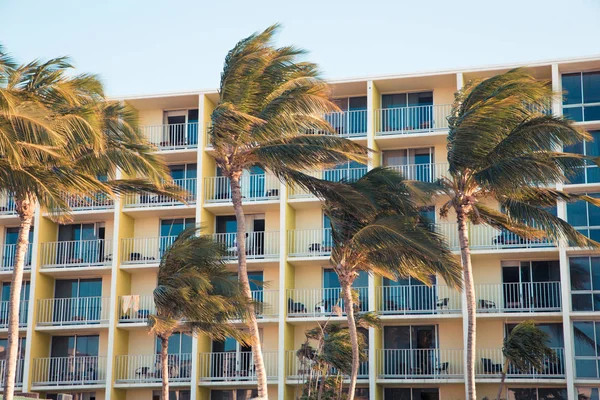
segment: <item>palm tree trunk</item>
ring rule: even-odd
[[[164,337],[160,336],[161,347],[161,351],[160,355],[161,363],[162,387],[162,400],[169,400],[169,376],[168,353],[168,337]]]
[[[233,205],[237,223],[237,245],[238,267],[238,278],[242,285],[242,291],[244,295],[248,300],[248,309],[246,321],[249,329],[252,340],[252,349],[256,374],[257,378],[258,399],[268,399],[268,395],[267,380],[263,357],[261,340],[257,322],[256,312],[254,305],[247,270],[245,234],[246,236],[245,221],[245,217],[242,206],[242,196],[240,182],[241,172],[232,174],[230,181]]]
[[[352,349],[352,367],[347,400],[353,400],[354,398],[357,378],[360,360],[359,359],[359,354],[358,333],[355,320],[352,293],[352,282],[343,276],[340,280],[340,282],[342,289],[342,293],[344,300],[344,307],[347,317],[349,331]]]
[[[476,400],[475,373],[476,326],[476,303],[475,299],[473,275],[468,233],[467,216],[466,212],[461,206],[456,209],[457,215],[459,241],[461,254],[461,262],[463,270],[464,290],[465,290],[467,305],[467,337],[466,360],[467,400]]]
[[[500,400],[502,393],[509,364],[509,360],[507,359],[506,359],[503,367],[500,384],[496,398],[498,400]]]
[[[29,234],[33,220],[34,212],[34,202],[28,199],[16,201],[16,209],[20,219],[20,227],[16,246],[14,267],[12,277],[9,302],[8,337],[6,354],[6,358],[4,382],[4,399],[8,400],[12,400],[14,396],[15,381],[18,355],[19,329],[19,312],[24,268],[28,245]]]

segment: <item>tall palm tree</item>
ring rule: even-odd
[[[365,148],[349,140],[337,137],[309,133],[323,132],[335,134],[334,130],[323,118],[324,113],[339,110],[329,99],[328,85],[319,77],[319,71],[315,64],[297,59],[305,52],[292,46],[276,48],[273,44],[273,37],[279,26],[274,25],[239,42],[226,57],[219,90],[219,101],[211,116],[210,134],[214,151],[214,158],[223,175],[229,179],[237,226],[238,275],[246,296],[252,299],[247,272],[246,259],[245,226],[242,199],[241,177],[244,170],[257,166],[287,182],[304,175],[295,175],[296,171],[308,169],[318,169],[338,164],[349,159],[365,163],[367,154]],[[254,310],[250,310],[247,322],[252,339],[252,345],[258,383],[258,398],[267,398],[267,380],[264,367],[259,333]]]
[[[57,58],[45,62],[35,61],[17,67],[0,53],[0,155],[0,188],[14,200],[20,222],[11,287],[9,305],[8,339],[4,385],[4,399],[13,399],[18,340],[18,312],[28,238],[36,207],[49,212],[51,219],[60,222],[68,221],[71,209],[66,195],[94,196],[97,192],[113,197],[122,192],[149,191],[181,198],[183,192],[170,184],[163,183],[168,177],[165,165],[152,153],[153,149],[140,132],[135,112],[123,104],[105,100],[101,82],[95,77],[87,74],[70,76],[69,71],[72,67],[67,58]],[[117,179],[117,169],[127,176],[144,176],[144,179]]]
[[[505,360],[502,372],[501,379],[496,399],[500,400],[509,366],[512,365],[519,370],[527,371],[532,368],[543,371],[545,362],[549,360],[553,360],[556,356],[555,352],[547,344],[549,339],[549,335],[536,326],[533,321],[524,321],[515,326],[505,339],[502,350]]]
[[[244,342],[245,336],[230,322],[246,312],[245,298],[241,294],[235,275],[228,271],[222,260],[225,253],[224,247],[213,241],[211,237],[199,235],[199,228],[188,228],[181,233],[162,257],[159,266],[157,286],[153,293],[157,314],[149,316],[148,320],[150,332],[159,338],[161,346],[160,359],[162,382],[162,400],[169,400],[168,339],[175,331],[193,335],[202,334],[214,340],[223,340],[228,337],[233,337]]]
[[[444,238],[433,231],[430,223],[420,215],[418,200],[423,198],[425,185],[405,180],[395,171],[384,168],[375,168],[356,181],[337,183],[313,181],[311,187],[324,201],[324,213],[330,218],[333,244],[330,262],[339,278],[344,311],[347,317],[350,337],[353,353],[348,400],[353,400],[360,360],[359,343],[355,317],[358,294],[352,290],[352,285],[362,271],[395,280],[412,277],[429,284],[433,275],[440,275],[450,287],[461,288],[461,267],[445,244]]]
[[[525,240],[547,238],[555,242],[565,240],[579,246],[597,246],[597,244],[576,231],[565,221],[553,215],[547,208],[556,206],[557,202],[583,200],[599,206],[599,201],[588,196],[568,193],[552,188],[558,182],[564,182],[592,160],[581,155],[562,152],[560,147],[592,139],[589,135],[565,119],[542,113],[557,95],[546,82],[536,80],[521,69],[515,69],[480,82],[471,82],[456,94],[449,122],[448,149],[449,176],[439,181],[441,192],[449,199],[440,210],[441,217],[447,217],[451,208],[456,215],[468,319],[466,358],[467,400],[476,400],[475,375],[476,307],[468,227],[469,223],[486,225],[511,232]],[[492,208],[484,202],[492,200],[498,202],[499,208]]]

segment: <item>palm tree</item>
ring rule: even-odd
[[[20,224],[16,249],[9,304],[8,339],[4,385],[4,399],[13,399],[18,339],[18,311],[28,238],[36,207],[49,212],[53,220],[63,222],[69,220],[70,208],[67,195],[93,196],[98,192],[114,198],[118,193],[146,190],[166,195],[181,196],[181,190],[162,182],[169,177],[165,166],[157,156],[152,154],[152,148],[140,133],[136,114],[124,104],[105,100],[100,80],[91,75],[68,76],[71,65],[67,58],[57,58],[45,62],[35,61],[17,67],[3,52],[0,56],[0,187],[14,200]],[[117,169],[125,176],[144,176],[144,179],[117,179]]]
[[[536,326],[533,321],[524,321],[515,326],[505,339],[502,351],[505,358],[500,384],[496,398],[499,400],[502,393],[507,372],[510,365],[513,365],[516,369],[525,371],[531,368],[538,370],[543,370],[545,361],[554,359],[556,355],[554,351],[547,344],[549,339],[549,335]]]
[[[440,275],[450,287],[461,288],[461,267],[447,247],[443,238],[431,229],[431,224],[420,215],[417,200],[423,198],[425,185],[405,180],[395,171],[384,168],[375,168],[356,181],[338,183],[313,181],[311,187],[324,201],[324,213],[330,218],[333,244],[330,261],[339,278],[344,309],[347,318],[352,349],[352,365],[348,399],[353,400],[360,360],[359,341],[355,317],[358,294],[351,289],[360,272],[365,272],[397,280],[401,278],[412,277],[430,284],[432,275]]]
[[[246,305],[234,275],[228,271],[222,260],[226,250],[208,236],[200,236],[198,228],[188,228],[180,234],[160,260],[157,286],[153,293],[157,314],[149,316],[148,320],[150,332],[159,338],[161,346],[160,359],[162,382],[162,399],[169,399],[169,377],[168,344],[169,337],[176,331],[193,335],[202,334],[214,340],[223,340],[228,337],[233,337],[244,342],[245,336],[230,322],[246,312]]]
[[[349,159],[365,163],[367,154],[365,148],[349,140],[334,136],[314,134],[318,132],[335,134],[334,130],[323,118],[324,113],[339,110],[329,99],[328,85],[320,79],[317,65],[297,59],[305,52],[292,46],[276,48],[273,44],[273,37],[279,26],[274,25],[239,42],[226,57],[219,90],[219,101],[211,116],[210,134],[214,151],[214,158],[223,175],[229,179],[233,206],[237,223],[237,233],[238,275],[246,296],[250,299],[251,293],[247,274],[246,257],[245,228],[242,200],[241,176],[244,170],[257,166],[287,182],[305,177],[298,171],[333,166]],[[267,383],[257,322],[253,310],[249,310],[248,325],[252,340],[252,345],[258,383],[258,398],[267,398]]]
[[[558,200],[569,201],[583,200],[599,206],[599,201],[588,196],[567,193],[551,188],[558,182],[564,182],[589,161],[585,156],[562,152],[561,145],[570,145],[591,139],[589,134],[573,125],[570,121],[540,112],[546,109],[556,95],[547,82],[538,81],[521,69],[515,69],[480,82],[471,82],[457,93],[449,121],[448,150],[449,176],[439,181],[440,191],[449,199],[440,210],[441,217],[447,217],[451,208],[456,215],[468,319],[466,358],[467,400],[476,400],[475,377],[476,308],[468,229],[468,223],[489,225],[494,228],[511,232],[525,240],[547,238],[553,241],[566,240],[576,245],[597,247],[597,244],[576,231],[565,221],[553,215],[547,208],[556,206]],[[492,208],[484,202],[497,201],[499,208]]]

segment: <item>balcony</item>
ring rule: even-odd
[[[155,313],[156,311],[153,295],[128,295],[119,297],[119,304],[118,313],[119,316],[118,323],[141,323],[146,324],[148,316]]]
[[[448,129],[448,125],[447,118],[450,114],[452,105],[446,105],[412,106],[408,107],[381,109],[375,110],[375,122],[376,126],[375,131],[377,136],[421,133],[439,130]]]
[[[200,372],[200,382],[256,382],[257,379],[254,364],[252,352],[212,352],[210,353],[201,353],[199,370]],[[263,354],[265,369],[268,380],[277,380],[278,368],[277,352],[271,352],[265,351]]]
[[[76,212],[81,211],[109,210],[114,209],[114,201],[111,197],[104,193],[96,193],[95,195],[87,196],[75,194],[65,194],[66,201],[72,211]]]
[[[390,165],[387,167],[398,172],[406,179],[432,183],[443,177],[449,177],[448,168],[449,168],[448,163],[430,163],[428,164],[419,164],[397,165]]]
[[[279,314],[279,290],[273,289],[275,290],[268,289],[266,290],[255,290],[251,292],[253,300],[257,303],[255,307],[257,318],[262,319],[277,318]]]
[[[286,356],[287,364],[286,369],[287,379],[292,380],[299,380],[304,381],[314,374],[319,367],[314,360],[305,357],[301,358],[297,356],[296,351],[287,351]],[[359,364],[358,379],[368,379],[369,375],[368,366],[368,362],[366,361]],[[337,375],[339,370],[332,368],[327,372],[331,375]],[[344,374],[344,378],[348,378],[348,376]]]
[[[379,312],[385,315],[396,315],[461,314],[461,293],[446,286],[440,285],[433,285],[430,287],[423,285],[400,285],[396,286],[385,286],[377,287],[377,302]]]
[[[5,216],[13,216],[13,217],[17,215],[16,210],[16,205],[14,201],[13,197],[4,192],[0,194],[0,217]]]
[[[279,241],[280,235],[279,231],[258,231],[256,232],[247,232],[245,240],[246,248],[246,259],[258,260],[279,259]],[[212,235],[213,240],[223,245],[226,249],[225,259],[229,260],[237,260],[237,233],[217,233]]]
[[[123,204],[125,208],[143,208],[166,207],[179,207],[187,205],[182,202],[167,196],[150,193],[142,193],[138,194],[127,194],[123,196]],[[187,195],[185,196],[185,200],[188,205],[192,205],[196,203],[197,191],[197,178],[186,178],[184,179],[174,179],[171,183],[178,186],[187,191]]]
[[[176,124],[168,124],[149,126],[143,127],[143,132],[151,144],[155,146],[161,151],[188,149],[194,149],[198,147],[198,123],[180,123]]]
[[[477,311],[483,313],[547,312],[561,312],[561,282],[524,282],[522,283],[482,284],[475,285],[475,289],[477,301]]]
[[[106,357],[102,356],[75,356],[71,357],[59,357],[39,358],[33,359],[32,378],[32,386],[37,387],[76,386],[104,385],[106,381]]]
[[[367,110],[356,110],[352,111],[333,112],[325,114],[324,118],[335,130],[338,136],[351,138],[354,137],[365,137],[367,133]]]
[[[0,301],[0,329],[7,329],[9,321],[9,301]],[[28,300],[21,300],[19,304],[19,327],[24,329],[27,325],[28,313]]]
[[[75,268],[106,267],[112,265],[112,241],[105,239],[98,239],[94,240],[66,241],[47,242],[40,245],[41,259],[41,265],[42,269],[64,268]]]
[[[0,249],[2,257],[2,262],[0,266],[0,272],[12,272],[14,268],[15,259],[16,253],[16,244],[4,244]],[[32,251],[32,243],[29,243],[26,251],[24,271],[31,271]]]
[[[561,379],[565,378],[565,373],[564,369],[565,361],[563,348],[553,348],[556,354],[555,359],[545,359],[543,370],[537,370],[532,367],[525,370],[520,370],[510,364],[507,374],[507,379],[552,379]],[[476,378],[500,378],[505,360],[502,349],[476,349],[476,361],[475,370]]]
[[[24,364],[25,364],[23,359],[17,359],[17,363],[15,379],[15,386],[18,387],[22,387],[23,381],[24,368]],[[5,370],[6,360],[4,359],[0,361],[0,382],[4,383]]]
[[[321,229],[295,230],[288,231],[288,257],[329,257],[333,246],[333,242],[331,228],[323,228]]]
[[[110,313],[109,303],[110,299],[106,297],[74,297],[72,298],[64,298],[42,299],[38,300],[38,305],[37,322],[40,327],[67,327],[74,326],[108,324]]]
[[[127,238],[121,239],[122,252],[121,253],[121,265],[155,265],[159,264],[160,260],[166,251],[172,244],[178,236],[163,236],[161,237],[133,238]]]
[[[377,373],[379,379],[464,379],[464,358],[462,349],[435,349],[379,349],[377,355]]]
[[[150,355],[120,355],[115,357],[115,384],[160,384],[162,379],[162,364],[159,353]],[[168,362],[169,380],[170,383],[187,383],[191,382],[191,375],[193,359],[192,354],[185,353],[179,354],[169,354],[167,358]]]
[[[274,175],[266,174],[254,174],[252,175],[242,175],[240,180],[243,202],[267,201],[272,200],[279,200],[279,194],[280,182]],[[230,183],[228,177],[219,176],[214,177],[206,177],[204,183],[205,203],[229,203],[232,201]]]
[[[322,288],[320,289],[287,289],[287,296],[288,317],[292,318],[305,317],[313,318],[337,316],[341,316],[345,315],[344,308],[344,301],[341,296],[341,288]],[[368,287],[355,287],[352,289],[358,291],[359,295],[359,303],[355,305],[355,311],[361,312],[365,312],[369,310],[368,297]]]
[[[348,182],[353,182],[359,179],[367,173],[367,167],[360,167],[358,168],[330,169],[319,171],[308,171],[307,174],[316,178],[334,182],[339,182],[343,181]],[[306,190],[297,186],[291,185],[289,192],[289,198],[292,199],[309,198],[314,197],[313,194]]]

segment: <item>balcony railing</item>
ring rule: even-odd
[[[324,118],[334,129],[339,136],[346,137],[355,137],[366,136],[367,130],[367,110],[356,110],[352,111],[333,112],[325,114]]]
[[[253,175],[242,175],[240,182],[242,197],[244,202],[255,201],[278,200],[279,196],[280,181],[274,175],[266,174],[255,174]],[[215,177],[206,177],[204,181],[205,199],[206,203],[226,203],[232,201],[230,183],[228,177],[218,176]]]
[[[125,383],[129,384],[134,383],[159,383],[162,379],[162,364],[160,354],[153,354],[151,355],[120,355],[115,357],[115,377],[116,383]],[[168,362],[169,382],[190,382],[193,359],[192,354],[185,353],[179,354],[169,354],[167,358]]]
[[[16,214],[16,205],[14,201],[13,197],[4,192],[5,193],[0,193],[0,216],[15,216]]]
[[[2,252],[2,263],[0,266],[0,271],[12,271],[14,268],[16,252],[16,244],[5,244],[0,248]],[[31,270],[32,252],[32,243],[29,243],[26,251],[25,260],[25,264],[24,269],[27,271]]]
[[[68,204],[72,211],[82,211],[101,210],[114,209],[114,201],[111,197],[104,193],[97,193],[97,194],[88,196],[76,194],[66,194],[65,197]]]
[[[10,301],[0,301],[0,329],[4,329],[8,327],[9,319],[9,312],[10,310],[9,305]],[[27,327],[28,309],[28,300],[21,300],[19,303],[19,327]]]
[[[155,207],[178,206],[184,205],[184,203],[168,196],[154,194],[152,193],[140,193],[138,194],[127,194],[123,196],[123,203],[125,208],[146,208]],[[187,204],[195,204],[197,199],[197,178],[186,178],[184,179],[174,179],[171,183],[180,187],[186,191],[185,200]]]
[[[564,369],[565,365],[564,348],[552,348],[555,352],[555,357],[545,359],[543,363],[543,369],[537,370],[531,366],[525,370],[521,370],[510,364],[507,373],[507,379],[514,378],[533,378],[565,378],[565,373]],[[476,376],[481,378],[500,377],[501,375],[505,360],[502,349],[476,349],[476,361],[475,370]]]
[[[162,125],[148,126],[143,127],[143,130],[150,143],[157,147],[160,150],[173,150],[193,148],[198,148],[198,122],[193,122],[191,123],[166,124]]]
[[[288,231],[288,257],[321,257],[330,255],[333,245],[332,233],[330,228],[325,228],[321,229],[295,230]]]
[[[317,317],[345,315],[344,308],[344,302],[340,288],[324,288],[320,289],[287,289],[287,304],[289,317]],[[356,287],[352,289],[358,291],[359,297],[359,302],[355,306],[355,311],[365,312],[369,310],[368,297],[368,287]]]
[[[65,357],[37,358],[33,360],[32,382],[33,386],[82,386],[89,385],[104,384],[106,380],[106,357],[102,356],[78,356],[74,357]]]
[[[316,374],[315,370],[318,366],[314,360],[304,357],[301,358],[297,356],[296,351],[286,351],[286,357],[287,363],[286,370],[287,378],[290,379],[306,380],[310,376]],[[368,367],[368,362],[362,362],[359,364],[358,379],[368,379],[369,374]],[[338,375],[338,370],[332,367],[328,372],[329,375]],[[341,374],[346,378],[349,377],[345,374]]]
[[[464,378],[464,361],[462,349],[379,349],[377,355],[377,371],[379,378],[388,379],[428,378],[433,379]]]
[[[200,353],[200,381],[235,381],[252,382],[257,380],[254,364],[252,352],[213,352],[209,353]],[[265,351],[263,356],[266,374],[269,380],[277,379],[278,367],[277,352],[271,352]]]
[[[15,386],[20,387],[22,386],[23,382],[24,366],[25,364],[23,359],[17,359],[17,363],[15,379]],[[2,359],[4,360],[0,360],[0,381],[3,385],[4,381],[5,372],[6,364],[6,360]]]
[[[42,243],[40,248],[41,254],[41,264],[42,268],[79,268],[103,266],[108,266],[112,264],[112,241],[105,239],[99,239],[95,240],[65,241],[50,242]]]
[[[40,326],[60,326],[83,325],[92,325],[108,322],[110,313],[109,304],[109,298],[101,297],[75,297],[73,298],[64,298],[42,299],[38,300],[38,306],[37,321]]]
[[[477,302],[477,311],[482,312],[557,312],[561,311],[561,282],[534,282],[491,284],[477,284],[475,287]]]
[[[429,163],[427,164],[419,164],[397,165],[389,165],[388,167],[400,173],[405,179],[426,182],[434,182],[442,177],[446,177],[449,175],[448,170],[448,163]]]
[[[158,264],[166,251],[172,244],[178,236],[163,236],[161,237],[133,238],[125,238],[121,240],[122,251],[121,256],[121,264]]]
[[[251,292],[253,300],[257,303],[255,307],[257,316],[259,318],[273,318],[279,316],[279,290],[255,290]]]
[[[311,171],[305,172],[309,175],[317,178],[334,182],[346,181],[347,182],[353,182],[359,179],[367,173],[367,167],[359,167],[357,168],[331,169],[316,171]],[[312,193],[297,186],[291,185],[289,192],[289,198],[300,198],[313,197]]]
[[[381,109],[375,110],[376,135],[401,134],[406,134],[424,132],[428,132],[448,128],[447,118],[450,114],[451,110],[451,105],[431,105],[427,106],[414,106],[395,108]]]
[[[247,232],[245,240],[246,248],[246,257],[249,259],[275,259],[279,257],[279,239],[280,235],[278,231],[258,231],[256,232]],[[224,245],[226,249],[226,259],[233,260],[237,259],[237,233],[217,233],[213,235],[213,240]]]
[[[430,287],[423,285],[400,285],[396,286],[382,286],[377,288],[377,302],[379,310],[382,314],[397,315],[430,314],[457,314],[461,313],[461,294],[457,291],[442,285],[433,285]]]
[[[119,297],[119,306],[118,310],[119,320],[120,323],[138,323],[140,322],[145,323],[150,314],[154,314],[156,310],[153,295],[127,295]]]

